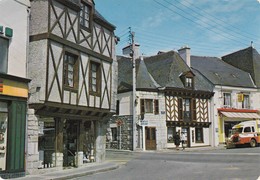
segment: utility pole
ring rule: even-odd
[[[136,76],[135,59],[135,46],[134,37],[135,33],[131,31],[130,30],[131,34],[132,48],[132,68],[133,72],[132,70],[133,75],[132,73],[133,82],[133,86],[132,103],[132,108],[133,120],[132,124],[133,130],[132,128],[133,138],[132,136],[133,144],[132,142],[133,147],[133,151],[137,150],[136,149],[136,109],[135,105],[136,97]]]

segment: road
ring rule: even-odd
[[[178,151],[174,150],[170,151],[150,152],[142,152],[123,155],[117,154],[110,160],[121,164],[120,168],[113,171],[91,175],[75,179],[80,180],[84,180],[88,179],[95,180],[134,180],[138,179],[143,180],[213,180],[256,180],[260,175],[260,147],[255,148],[245,148],[217,150],[208,150],[191,152],[189,151]]]

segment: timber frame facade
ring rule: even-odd
[[[182,58],[179,53],[172,51],[162,53],[149,57],[145,57],[136,61],[136,99],[135,103],[136,107],[136,122],[133,124],[132,103],[132,80],[130,75],[132,74],[131,58],[118,56],[118,69],[119,73],[118,82],[117,115],[110,120],[107,127],[107,148],[132,150],[139,148],[145,150],[158,150],[168,148],[175,148],[174,139],[176,133],[183,132],[185,136],[187,145],[189,147],[204,146],[208,146],[212,145],[211,135],[212,131],[211,102],[212,104],[213,91],[212,86],[200,73],[188,66],[185,59]],[[136,140],[133,144],[134,138]]]
[[[117,65],[115,58],[115,37],[114,33],[115,27],[104,19],[97,11],[93,0],[81,0],[77,1],[69,0],[50,0],[44,1],[32,0],[31,5],[30,42],[29,77],[32,79],[29,103],[30,111],[28,128],[33,130],[28,134],[29,138],[29,147],[27,163],[30,168],[26,170],[30,173],[37,173],[37,169],[48,168],[60,168],[68,166],[81,166],[86,162],[100,161],[104,160],[105,148],[103,141],[105,135],[103,130],[105,122],[115,113],[115,101],[116,89],[115,70]]]

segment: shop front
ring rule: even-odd
[[[220,108],[218,109],[219,119],[219,142],[221,143],[225,143],[227,138],[230,136],[230,132],[233,126],[240,123],[240,122],[253,120],[260,119],[259,111],[255,110],[247,109],[234,109],[224,108]]]
[[[28,93],[28,84],[29,80],[24,78],[16,77],[4,74],[1,74],[0,83],[0,177],[5,178],[11,178],[20,177],[25,175],[25,144],[26,122],[27,101]]]

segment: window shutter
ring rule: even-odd
[[[120,101],[118,99],[116,102],[116,114],[119,115],[119,113]]]
[[[159,114],[159,102],[156,98],[154,101],[154,114]]]
[[[193,98],[191,104],[192,102],[191,106],[192,116],[192,120],[195,120],[195,122],[197,118],[196,117],[196,100],[197,99]]]
[[[140,110],[141,114],[144,114],[145,112],[144,99],[139,100],[141,101],[141,106],[140,107],[141,109]]]
[[[178,114],[179,120],[183,120],[183,103],[181,98],[179,98],[178,101]]]

